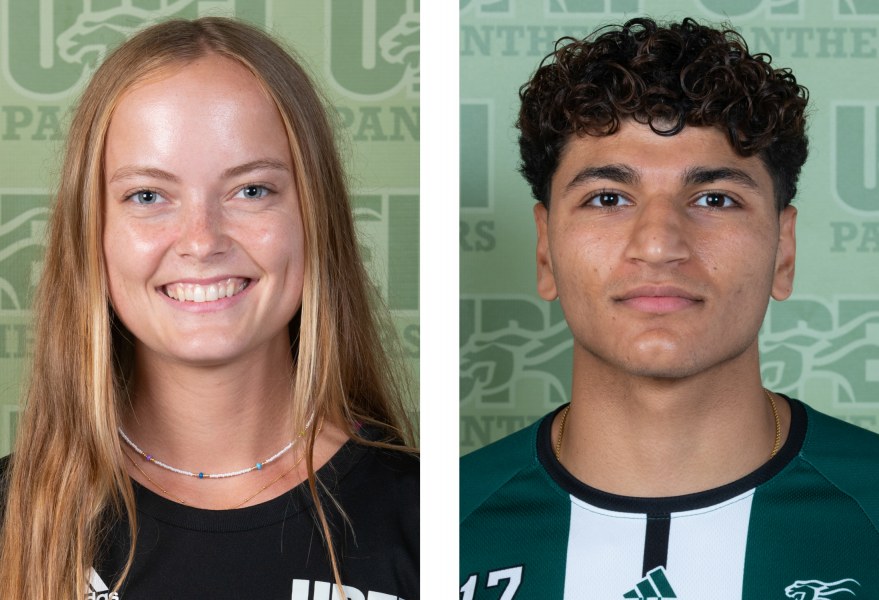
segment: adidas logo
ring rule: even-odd
[[[636,584],[635,588],[625,593],[622,598],[629,599],[650,599],[661,600],[675,598],[677,597],[667,578],[663,567],[658,567],[648,572],[645,578]]]
[[[118,593],[110,591],[108,587],[93,567],[90,572],[89,579],[88,590],[85,596],[85,600],[120,600]]]

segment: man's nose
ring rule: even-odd
[[[686,215],[683,208],[673,201],[666,199],[655,199],[647,202],[638,207],[636,216],[632,223],[626,250],[626,257],[631,260],[644,263],[658,265],[686,261],[690,255],[690,248],[686,233]]]

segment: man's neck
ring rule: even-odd
[[[705,491],[734,481],[755,470],[769,459],[775,445],[775,416],[770,399],[762,388],[756,349],[708,372],[676,380],[622,376],[618,370],[591,363],[584,369],[584,361],[575,360],[571,407],[566,417],[561,449],[561,462],[573,475],[588,485],[610,493],[639,497],[666,497]],[[781,444],[786,439],[790,418],[789,406],[783,399],[773,396],[781,432]],[[553,444],[559,440],[561,414],[553,425]]]

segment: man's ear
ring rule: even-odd
[[[534,207],[533,211],[537,232],[537,245],[536,249],[537,269],[537,292],[544,300],[551,301],[555,300],[558,296],[549,246],[548,225],[548,210],[542,202],[538,202]]]
[[[779,214],[779,237],[775,263],[775,269],[771,294],[774,299],[779,301],[787,299],[792,294],[795,269],[796,241],[795,231],[797,211],[795,207],[789,205]]]

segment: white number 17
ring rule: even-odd
[[[485,587],[496,587],[503,580],[509,580],[499,600],[513,600],[518,589],[521,583],[522,577],[523,566],[519,566],[502,569],[489,572]],[[469,577],[465,584],[461,586],[460,591],[461,595],[460,600],[474,600],[478,577],[475,573]]]

